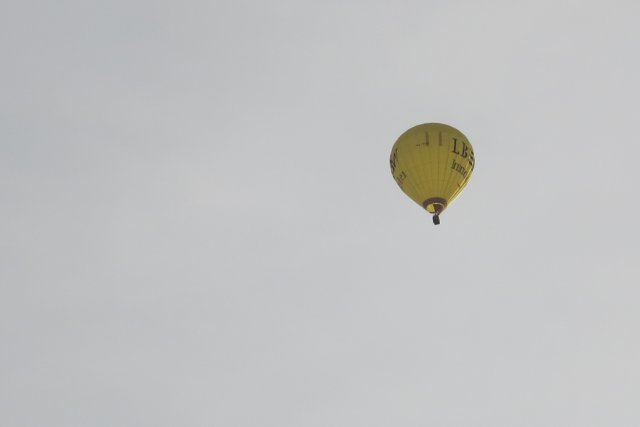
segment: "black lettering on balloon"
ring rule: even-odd
[[[454,170],[465,178],[467,177],[468,173],[468,171],[460,164],[453,160],[453,162],[451,168],[452,169]]]
[[[407,175],[405,171],[401,171],[399,175],[397,176],[394,175],[394,178],[399,186],[403,189],[403,185],[404,181],[407,177]]]
[[[474,153],[470,145],[469,145],[463,141],[458,141],[457,138],[453,137],[453,144],[451,152],[465,159],[468,159],[469,164],[472,170],[475,162],[474,157]]]
[[[390,165],[392,173],[392,175],[395,171],[397,160],[397,154],[398,148],[394,149],[392,155],[390,159]]]
[[[452,152],[455,154],[460,155],[460,154],[457,150],[457,139],[455,138],[453,138],[453,147]]]
[[[421,147],[423,146],[428,147],[429,145],[429,133],[427,132],[425,132],[425,141],[420,143],[415,144],[416,147]]]

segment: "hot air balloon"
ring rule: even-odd
[[[473,171],[475,162],[473,149],[465,135],[453,127],[438,123],[428,123],[415,126],[402,134],[395,143],[391,151],[390,160],[391,171],[395,180],[404,193],[430,213],[433,214],[433,221],[436,225],[440,223],[439,216],[459,194],[465,186],[470,178]]]

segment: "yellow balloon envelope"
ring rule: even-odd
[[[399,137],[392,149],[390,159],[391,171],[395,180],[405,194],[433,215],[434,224],[439,224],[439,215],[458,195],[466,185],[472,174],[475,162],[473,148],[464,134],[452,127],[444,124],[434,123],[429,123],[416,126],[408,130]]]

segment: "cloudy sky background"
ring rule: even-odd
[[[0,237],[0,424],[4,426],[307,426],[604,426],[640,426],[640,338],[637,199],[639,145],[637,132],[640,92],[640,4],[635,1],[283,1],[8,1],[0,6]],[[395,139],[410,126],[431,121],[449,123],[465,133],[475,148],[477,165],[469,185],[434,228],[429,217],[398,189],[389,171],[388,156]]]

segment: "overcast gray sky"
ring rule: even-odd
[[[0,9],[0,426],[178,426],[263,427],[514,426],[637,427],[640,423],[640,394],[638,168],[640,5],[637,1],[270,1],[7,1]],[[445,122],[465,132],[476,152],[476,171],[465,191],[443,215],[440,226],[400,191],[390,174],[388,156],[395,139],[408,128],[423,122]]]

